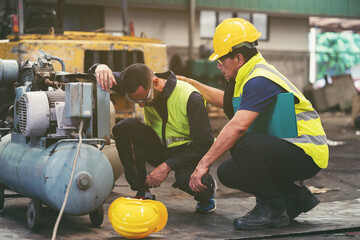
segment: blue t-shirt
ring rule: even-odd
[[[286,92],[284,89],[272,81],[264,77],[256,77],[251,79],[244,85],[242,98],[238,110],[247,110],[256,112],[261,113],[265,111],[267,106],[272,102],[279,93]]]

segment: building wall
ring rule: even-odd
[[[308,19],[298,18],[276,17],[270,17],[269,22],[269,41],[260,41],[258,48],[269,63],[273,65],[297,87],[301,90],[309,83],[309,65],[308,42],[308,34],[310,30]]]
[[[307,18],[299,18],[277,17],[269,17],[269,37],[268,41],[263,41],[259,42],[259,49],[264,50],[294,51],[295,52],[304,51],[308,51],[308,34],[310,30],[309,23]]]
[[[293,18],[274,16],[269,16],[269,36],[268,41],[260,41],[258,48],[269,63],[273,65],[281,72],[301,90],[308,82],[308,68],[309,64],[308,57],[308,40],[309,26],[307,18]],[[185,66],[188,56],[189,32],[188,15],[185,11],[175,10],[171,11],[156,9],[138,9],[130,8],[128,18],[134,23],[136,36],[140,36],[143,31],[147,37],[162,39],[166,44],[168,48],[168,63],[170,64],[172,57],[176,54],[180,56],[183,65]],[[119,7],[105,7],[105,29],[108,31],[121,31],[122,27],[121,10]],[[198,58],[198,49],[201,44],[205,44],[212,48],[212,41],[199,39],[199,12],[197,12],[194,36],[194,57]]]

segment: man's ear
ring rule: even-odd
[[[155,89],[159,89],[158,88],[160,84],[159,77],[158,79],[155,75],[152,79],[153,86]]]
[[[238,63],[242,66],[245,62],[245,60],[244,56],[240,53],[239,53],[236,55]]]

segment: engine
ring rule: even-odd
[[[28,207],[28,224],[31,229],[35,229],[39,225],[38,217],[40,205],[44,204],[56,210],[60,210],[63,202],[65,192],[69,190],[69,197],[64,212],[65,214],[76,215],[90,214],[90,218],[93,224],[98,226],[102,223],[103,215],[103,205],[113,188],[115,176],[109,158],[101,151],[110,138],[110,99],[109,92],[103,91],[97,84],[94,74],[65,72],[65,66],[61,59],[48,55],[44,55],[35,62],[26,61],[22,63],[12,60],[0,60],[0,83],[13,83],[15,87],[14,116],[13,127],[10,133],[2,137],[0,143],[0,196],[4,197],[4,191],[5,187],[32,199]],[[52,61],[59,61],[62,66],[62,71],[54,71]],[[4,199],[0,199],[0,210],[4,204]],[[73,181],[69,185],[70,175],[74,176]],[[75,158],[77,163],[75,168],[69,167],[75,162]]]
[[[14,131],[22,134],[27,137],[48,137],[52,138],[71,137],[74,133],[78,131],[79,119],[86,119],[87,137],[93,137],[93,130],[91,124],[94,123],[93,115],[93,108],[96,108],[93,98],[96,93],[92,90],[97,88],[93,74],[74,74],[63,72],[55,72],[51,60],[59,60],[48,55],[39,58],[37,62],[33,62],[27,61],[20,65],[19,76],[17,80],[15,92],[16,94],[14,118]],[[62,62],[64,71],[64,66]]]

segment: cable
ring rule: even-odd
[[[56,222],[54,227],[52,236],[51,240],[55,240],[56,238],[57,230],[62,216],[68,199],[70,189],[73,179],[75,171],[75,167],[77,162],[80,149],[82,142],[82,133],[84,122],[84,121],[82,118],[79,127],[79,134],[78,132],[79,138],[79,142],[78,146],[74,160],[72,168],[72,170],[70,178],[68,185],[63,203]]]

